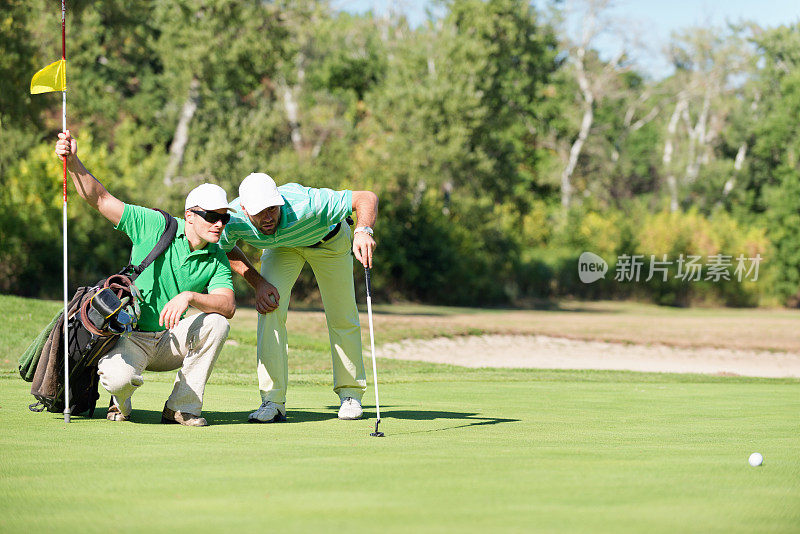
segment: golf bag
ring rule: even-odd
[[[139,314],[139,302],[142,296],[134,284],[135,279],[159,256],[167,249],[177,233],[177,220],[159,209],[165,219],[165,229],[155,246],[145,259],[137,266],[130,264],[117,273],[101,280],[93,286],[79,287],[67,306],[70,413],[93,415],[99,395],[98,391],[99,377],[97,369],[99,359],[113,348],[120,336],[129,334],[135,329]],[[63,332],[64,320],[62,311],[28,348],[20,360],[20,374],[23,379],[32,382],[31,393],[38,401],[28,406],[31,411],[63,412],[65,404]]]

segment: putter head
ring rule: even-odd
[[[374,432],[370,434],[370,436],[375,437],[384,437],[384,433],[379,431],[378,432],[378,427],[380,420],[376,420],[375,426],[375,430]]]

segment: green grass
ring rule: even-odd
[[[66,427],[58,414],[28,412],[27,384],[8,378],[0,380],[0,532],[254,531],[263,528],[284,532],[345,528],[352,531],[423,532],[531,531],[570,532],[791,532],[800,524],[800,444],[796,419],[800,404],[796,383],[710,381],[638,380],[639,374],[625,373],[541,380],[537,371],[525,371],[510,382],[492,373],[445,382],[387,383],[382,389],[384,439],[369,437],[374,411],[368,394],[368,420],[346,422],[335,419],[334,397],[327,386],[292,384],[288,424],[254,426],[243,421],[258,402],[253,386],[209,384],[204,413],[213,426],[193,429],[158,424],[161,407],[172,386],[166,381],[148,381],[135,397],[134,424],[79,418]],[[756,450],[765,456],[763,468],[750,468],[746,457]]]
[[[133,423],[110,423],[103,418],[108,397],[103,391],[96,419],[76,418],[67,426],[59,414],[28,412],[29,386],[15,375],[16,356],[59,306],[55,303],[0,296],[0,310],[8,313],[0,341],[8,356],[0,374],[0,532],[217,532],[221,531],[474,532],[800,532],[800,391],[800,381],[602,371],[559,371],[479,369],[379,359],[384,438],[370,438],[375,412],[371,387],[365,398],[367,420],[348,422],[336,420],[336,398],[332,392],[326,334],[306,318],[291,330],[289,423],[272,425],[246,424],[246,415],[259,404],[253,358],[255,339],[251,317],[246,312],[233,321],[231,338],[236,342],[225,347],[207,389],[204,411],[212,426],[201,429],[159,425],[160,411],[170,391],[174,373],[145,373],[146,384],[134,396]],[[765,455],[762,468],[750,468],[746,459],[755,450]],[[392,337],[408,330],[413,321],[386,327]],[[622,305],[606,314],[639,313],[638,305]],[[428,325],[426,307],[402,311],[419,314]],[[468,322],[441,333],[455,336]],[[471,312],[480,322],[493,313]]]

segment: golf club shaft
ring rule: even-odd
[[[377,419],[376,422],[376,433],[377,431],[377,425],[380,421],[380,412],[376,361],[375,354],[374,333],[373,326],[371,296],[370,268],[365,267],[365,274],[367,297],[367,301],[368,319],[370,335],[370,342],[372,359],[373,373]]]

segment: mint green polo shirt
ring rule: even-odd
[[[152,332],[164,330],[159,324],[160,313],[166,303],[183,291],[203,292],[221,288],[233,289],[229,260],[218,244],[209,243],[202,249],[191,251],[185,232],[185,221],[177,218],[178,226],[177,233],[169,248],[139,275],[134,283],[142,293],[141,314],[138,323],[138,330]],[[125,204],[123,215],[116,229],[125,232],[132,242],[131,264],[138,265],[150,252],[165,229],[165,221],[163,215],[157,211],[139,206]]]
[[[219,245],[226,252],[232,250],[240,239],[259,249],[278,247],[296,247],[309,246],[318,242],[339,223],[352,213],[352,191],[348,190],[337,191],[326,188],[312,188],[289,182],[277,188],[286,203],[281,207],[281,216],[274,234],[268,235],[262,234],[251,222],[249,218],[242,210],[239,197],[232,201],[229,206],[231,210],[231,219],[222,232]]]

